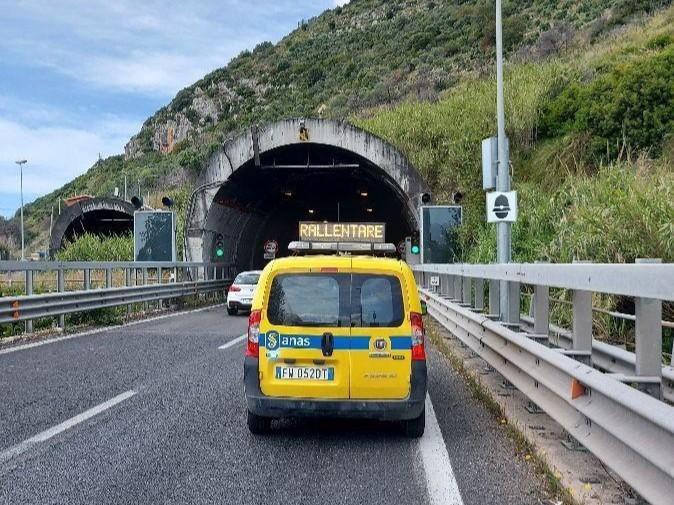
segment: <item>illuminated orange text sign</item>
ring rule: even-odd
[[[356,242],[383,243],[385,239],[385,223],[335,223],[313,222],[300,222],[299,227],[299,237],[301,241],[316,242]]]

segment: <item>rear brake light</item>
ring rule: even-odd
[[[336,273],[338,272],[338,268],[334,267],[324,267],[320,269],[320,272],[327,273]]]
[[[410,315],[410,319],[412,330],[412,360],[422,361],[426,359],[425,348],[424,344],[425,338],[424,326],[422,316],[421,314],[412,312]]]
[[[246,356],[255,357],[255,358],[259,357],[259,338],[261,318],[261,310],[252,310],[249,317],[248,334]]]
[[[239,286],[235,285],[231,285],[228,291],[231,292],[237,292],[241,291],[241,288]]]

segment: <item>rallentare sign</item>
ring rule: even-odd
[[[386,225],[383,223],[338,223],[316,222],[299,222],[299,237],[301,241],[316,242],[358,242],[383,243],[385,239],[385,231]]]

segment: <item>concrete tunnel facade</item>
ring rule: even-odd
[[[421,176],[400,151],[380,138],[345,122],[319,119],[289,119],[251,128],[227,141],[211,156],[199,177],[186,213],[185,256],[186,261],[223,261],[235,266],[238,271],[264,267],[265,262],[263,247],[267,239],[279,242],[279,256],[287,255],[288,242],[298,239],[299,221],[383,222],[387,225],[386,242],[398,243],[419,227],[418,218],[423,195],[431,192]],[[225,255],[221,258],[215,258],[215,243],[220,234],[223,239]]]
[[[96,198],[86,198],[65,207],[54,223],[51,232],[49,251],[51,258],[69,241],[73,241],[78,236],[88,233],[104,236],[127,234],[133,232],[133,217],[135,209],[132,204],[121,199],[113,198],[98,197]]]

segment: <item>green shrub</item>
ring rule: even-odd
[[[553,101],[545,109],[541,125],[542,136],[553,137],[574,132],[587,132],[593,136],[593,153],[597,158],[614,159],[626,149],[639,150],[646,149],[655,155],[659,154],[663,140],[674,128],[674,46],[654,56],[641,58],[629,64],[616,64],[608,73],[602,74],[587,84],[576,82],[571,84]]]
[[[133,237],[131,234],[119,236],[106,237],[102,237],[92,234],[87,233],[77,237],[74,241],[66,243],[65,247],[57,253],[57,259],[61,261],[133,261]]]

